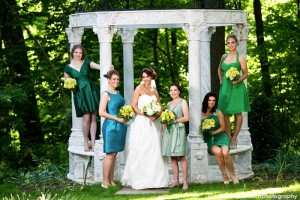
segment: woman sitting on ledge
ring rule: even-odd
[[[230,142],[225,131],[225,127],[224,116],[221,111],[216,109],[217,105],[217,95],[213,93],[207,93],[202,103],[202,109],[201,120],[202,118],[201,127],[203,127],[204,119],[213,119],[214,121],[211,126],[212,128],[202,130],[204,139],[208,146],[208,153],[215,156],[215,159],[222,173],[224,184],[229,184],[229,181],[225,167],[227,168],[231,176],[233,184],[240,183],[234,172],[234,168],[232,160],[229,151]]]

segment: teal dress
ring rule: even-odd
[[[203,131],[204,142],[207,143],[208,149],[208,153],[212,155],[211,150],[212,146],[228,146],[228,149],[230,149],[230,142],[228,137],[225,131],[218,134],[212,135],[209,130],[204,130],[206,131]],[[211,119],[211,118],[215,120],[215,126],[214,130],[216,130],[220,128],[219,117],[218,119],[217,111],[214,113],[213,113],[207,117],[207,119]],[[202,119],[201,126],[202,128],[202,124],[204,120],[205,119]]]
[[[99,90],[95,85],[94,83],[89,81],[89,77],[90,65],[91,61],[87,59],[84,59],[84,61],[81,67],[80,71],[78,71],[67,64],[65,67],[64,72],[70,76],[72,78],[76,79],[77,83],[77,85],[76,90],[73,90],[73,95],[75,108],[77,117],[82,117],[84,113],[88,113],[97,112],[99,107],[100,95]]]
[[[188,154],[188,148],[187,137],[184,123],[178,123],[170,125],[170,128],[165,128],[164,134],[162,140],[162,155],[165,156],[184,156]],[[183,117],[182,104],[182,98],[173,109],[172,107],[171,109],[170,103],[168,103],[167,107],[174,112],[175,118],[178,119]]]
[[[218,109],[220,109],[221,110],[223,114],[234,114],[242,112],[247,112],[251,111],[250,107],[249,98],[247,92],[246,87],[243,81],[239,83],[235,84],[231,84],[233,83],[227,78],[226,77],[226,73],[231,67],[235,67],[240,73],[241,69],[241,68],[240,64],[238,60],[239,56],[239,52],[236,52],[236,62],[231,63],[227,65],[224,61],[228,55],[224,58],[221,64],[222,78],[222,83],[220,87]]]
[[[110,119],[105,119],[102,125],[103,141],[104,139],[103,152],[105,153],[109,153],[120,152],[124,150],[125,143],[127,130],[127,126],[124,124],[114,120]],[[107,91],[106,91],[110,98],[110,100],[107,105],[106,112],[110,114],[111,115],[117,116],[118,113],[121,107],[124,106],[125,101],[123,97],[117,92],[117,94],[113,94]]]

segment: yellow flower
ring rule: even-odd
[[[64,88],[73,90],[74,89],[76,88],[77,83],[75,79],[71,78],[66,78],[64,81]]]
[[[225,75],[226,77],[227,78],[232,81],[236,79],[239,75],[240,74],[238,70],[236,69],[238,68],[232,67],[228,70],[227,70]]]
[[[133,108],[129,105],[124,105],[119,111],[117,115],[118,117],[126,119],[124,120],[127,121],[128,121],[133,118],[134,114]]]
[[[170,125],[174,123],[175,121],[175,116],[173,112],[174,111],[172,111],[168,109],[166,109],[163,113],[162,111],[161,118],[161,123],[163,124]]]
[[[206,119],[202,122],[201,129],[202,131],[211,130],[215,127],[215,120],[211,118],[207,119]]]

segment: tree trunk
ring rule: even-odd
[[[40,123],[39,114],[35,92],[34,85],[34,77],[30,69],[30,65],[28,60],[26,47],[21,26],[18,22],[18,12],[13,13],[11,9],[12,7],[17,8],[16,1],[14,0],[10,0],[5,2],[5,12],[1,12],[0,18],[2,18],[1,38],[5,48],[5,52],[13,52],[13,54],[8,54],[4,57],[9,58],[5,60],[6,64],[15,75],[11,80],[11,83],[7,83],[8,87],[10,84],[15,85],[19,85],[26,93],[28,97],[28,101],[24,102],[20,105],[17,105],[17,109],[15,114],[20,117],[24,121],[25,125],[25,130],[17,130],[20,135],[21,144],[21,148],[27,148],[29,144],[39,144],[43,142],[43,138],[42,131]]]
[[[258,51],[261,67],[262,76],[263,90],[267,97],[271,97],[272,95],[272,85],[271,87],[269,68],[268,61],[268,57],[265,45],[264,36],[264,29],[262,17],[261,8],[261,4],[260,0],[254,0],[253,2],[255,19],[256,25],[256,33],[257,41]]]
[[[219,62],[222,55],[224,54],[225,50],[225,40],[224,42],[225,34],[225,28],[223,27],[216,27],[216,32],[212,35],[211,44],[211,91],[217,94],[219,93],[220,85],[220,84],[217,71],[218,71]],[[224,9],[225,7],[225,1],[223,0],[202,0],[202,8],[209,9]]]

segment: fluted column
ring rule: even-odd
[[[76,114],[74,102],[73,97],[73,91],[72,93],[72,98],[71,96],[72,106],[72,123],[71,134],[69,138],[69,146],[83,146],[84,141],[83,137],[82,128],[82,117],[77,117]],[[72,49],[74,45],[79,44],[81,44],[82,38],[82,36],[84,32],[84,28],[66,28],[66,34],[67,34],[70,45],[70,49]]]
[[[191,182],[199,182],[203,183],[208,181],[208,168],[207,147],[206,143],[204,143],[202,134],[199,133],[199,127],[201,123],[201,104],[200,100],[201,96],[201,61],[200,57],[201,39],[202,33],[205,28],[205,26],[190,24],[184,24],[183,29],[188,37],[188,53],[189,85],[189,151],[189,178]]]
[[[248,34],[250,29],[250,25],[246,24],[238,24],[234,26],[233,25],[233,29],[235,34],[236,35],[239,42],[237,49],[241,54],[247,58],[247,46]],[[248,122],[248,114],[247,112],[243,112],[243,122],[242,127],[237,139],[238,140],[238,144],[243,145],[250,145],[252,146],[251,140],[251,136],[249,131]],[[247,79],[245,79],[244,82],[247,88]]]
[[[211,92],[211,66],[210,57],[211,59],[210,52],[210,43],[212,35],[216,30],[216,27],[209,27],[205,26],[205,28],[201,33],[201,40],[200,55],[201,65],[200,63],[201,69],[201,91],[200,104],[204,98],[205,95],[209,92]]]
[[[118,34],[121,36],[123,44],[123,58],[124,76],[123,74],[124,82],[124,97],[126,104],[131,104],[132,97],[134,90],[134,77],[133,58],[133,46],[134,38],[138,30],[134,29],[125,29],[123,28],[118,30]]]
[[[100,63],[101,67],[100,74],[100,83],[101,90],[100,88],[100,93],[101,95],[108,86],[108,82],[107,79],[102,76],[106,74],[112,64],[112,50],[111,45],[113,36],[116,31],[116,28],[112,26],[98,26],[93,28],[94,33],[96,33],[98,37],[100,50]],[[94,152],[95,153],[94,160],[94,179],[96,182],[100,182],[103,180],[102,167],[102,162],[105,156],[103,152],[103,141],[102,134],[100,134],[100,140],[96,140]],[[102,126],[104,119],[105,118],[101,118],[101,122],[100,131]]]

